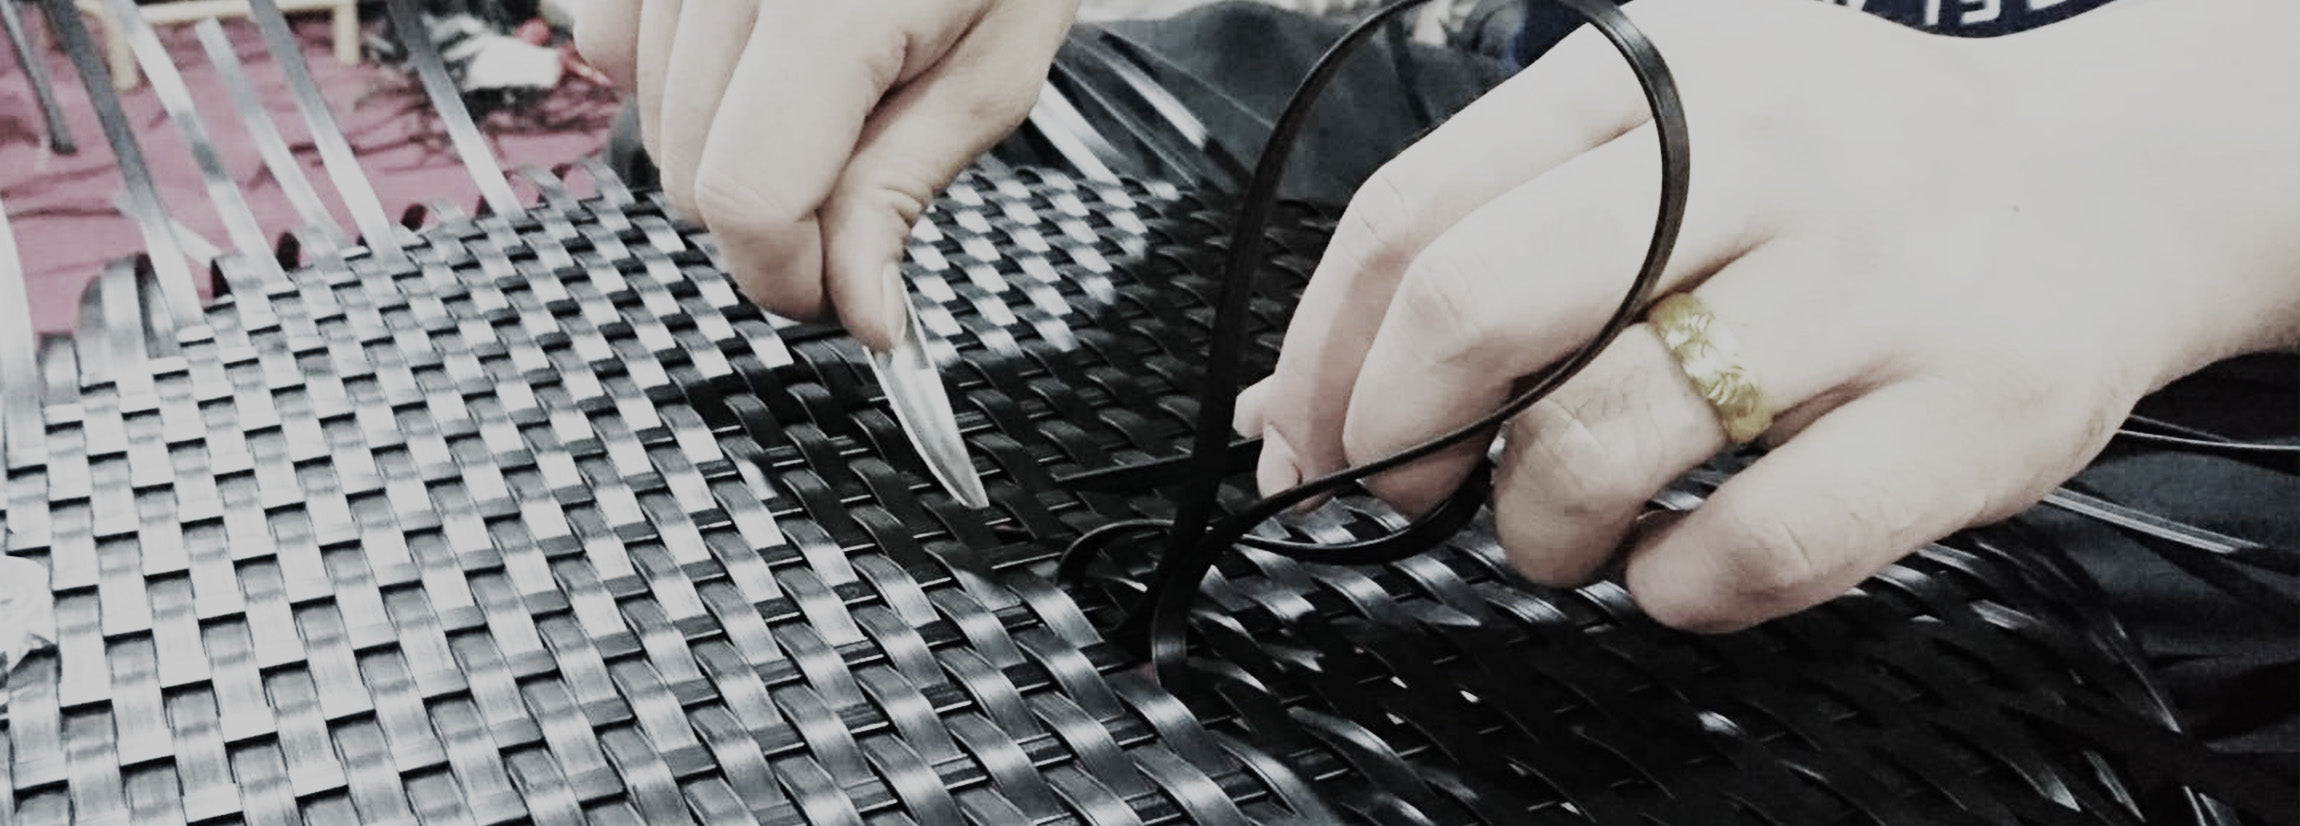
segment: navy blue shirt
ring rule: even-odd
[[[2058,21],[2107,4],[2112,0],[1811,0],[1859,9],[1902,24],[1944,35],[1972,37],[1996,36],[2030,29]],[[1527,24],[1513,44],[1510,57],[1515,66],[1523,67],[1542,54],[1582,22],[1577,15],[1557,4],[1541,3],[1530,7]]]

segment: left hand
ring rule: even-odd
[[[1826,601],[1925,541],[2018,512],[2085,466],[2142,394],[2219,358],[2294,341],[2300,308],[2300,118],[2288,104],[2300,73],[2281,46],[2229,47],[2214,19],[2244,19],[2238,28],[2289,32],[2300,19],[2285,0],[2225,0],[2112,8],[2024,35],[1983,42],[1929,36],[1830,4],[1781,0],[1641,0],[1625,7],[1670,61],[1688,109],[1695,171],[1684,230],[1659,292],[1694,291],[1741,340],[1741,357],[1780,413],[1767,454],[1689,515],[1626,548],[1626,585],[1646,613],[1671,627],[1732,630]],[[1658,167],[1644,101],[1616,54],[1586,29],[1390,163],[1353,200],[1296,314],[1276,373],[1241,399],[1239,430],[1266,436],[1260,481],[1265,493],[1403,449],[1494,410],[1527,377],[1591,336],[1633,276],[1655,213]],[[1614,342],[1584,373],[1510,423],[1494,496],[1497,532],[1515,567],[1539,583],[1576,585],[1613,555],[1651,495],[1728,444],[1717,419],[1655,336],[1641,324]],[[1375,494],[1411,513],[1442,500],[1486,447],[1478,442],[1369,481]]]

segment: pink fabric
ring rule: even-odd
[[[82,85],[32,3],[23,4],[26,21],[47,48],[44,57],[80,152],[73,156],[50,155],[41,145],[45,127],[25,75],[0,39],[0,196],[21,249],[34,326],[45,332],[71,329],[81,288],[108,260],[144,250],[137,226],[111,206],[123,183]],[[293,21],[309,65],[388,213],[395,219],[410,205],[446,202],[470,212],[478,200],[476,187],[445,143],[444,132],[410,80],[395,69],[373,65],[346,68],[331,57],[326,17],[299,17]],[[486,127],[506,168],[524,164],[549,168],[592,154],[600,148],[616,106],[613,92],[571,78],[536,110],[516,117],[504,112],[487,119]],[[267,171],[190,26],[169,26],[160,31],[195,100],[201,118],[266,232],[275,236],[296,226],[294,212]],[[124,96],[123,105],[170,213],[213,245],[228,249],[228,241],[184,142],[146,83]],[[225,20],[225,26],[276,127],[288,142],[341,227],[351,227],[280,74],[250,20]],[[12,308],[0,308],[0,323],[11,323]]]

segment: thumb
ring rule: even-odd
[[[822,209],[826,291],[842,323],[863,344],[882,351],[891,347],[903,325],[901,281],[886,277],[889,264],[899,264],[909,229],[956,173],[1020,124],[1035,100],[1071,18],[1071,0],[1026,0],[997,4],[941,62],[890,95],[865,125],[856,150]]]

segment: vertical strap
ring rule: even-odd
[[[470,116],[422,19],[412,0],[386,0],[391,24],[458,153],[491,212],[505,217],[524,211],[489,147]]]
[[[1042,84],[1042,89],[1028,117],[1028,122],[1035,127],[1050,146],[1081,176],[1096,182],[1116,182],[1118,177],[1105,162],[1122,162],[1122,156],[1095,129],[1052,82]]]
[[[69,334],[55,333],[38,336],[37,363],[44,404],[76,404],[79,400],[78,368],[75,342]]]
[[[1210,108],[1218,107],[1225,113],[1259,127],[1260,133],[1247,139],[1257,145],[1275,125],[1273,120],[1218,86],[1173,62],[1155,50],[1126,36],[1103,28],[1099,33],[1099,40],[1124,61],[1149,74],[1163,86],[1173,88],[1196,99],[1199,107],[1194,113],[1204,118]]]
[[[198,269],[203,270],[209,268],[214,260],[222,255],[221,251],[196,231],[184,225],[171,214],[166,219],[185,258]],[[124,190],[116,194],[112,200],[113,207],[122,214],[129,214],[132,207],[128,196]]]
[[[110,72],[71,0],[45,0],[51,29],[58,34],[86,89],[126,186],[127,215],[138,224],[151,264],[160,281],[170,315],[180,328],[204,325],[193,276],[167,222],[165,208],[159,198],[147,164],[114,91]]]
[[[1248,175],[1248,166],[1237,153],[1219,142],[1208,125],[1170,90],[1164,85],[1121,55],[1098,34],[1073,37],[1068,45],[1086,66],[1112,75],[1138,96],[1183,139],[1205,154],[1210,162],[1219,168],[1229,184],[1242,185]]]
[[[154,379],[147,367],[149,352],[154,343],[147,331],[149,317],[143,304],[136,259],[119,258],[108,261],[102,274],[88,282],[82,291],[80,323],[74,337],[79,351],[80,381],[81,385],[111,384],[122,398],[141,398],[150,394]]]
[[[264,281],[284,283],[287,276],[270,253],[268,240],[213,144],[174,63],[133,0],[108,0],[107,7],[116,20],[120,36],[126,39],[158,100],[187,142],[210,199],[222,221],[231,243]]]
[[[35,445],[45,445],[41,411],[41,383],[36,356],[36,343],[25,280],[13,234],[8,225],[4,206],[0,206],[0,480],[5,480],[5,469],[36,461]],[[4,507],[5,495],[0,493],[0,507]]]
[[[1076,92],[1078,105],[1098,110],[1102,120],[1129,137],[1165,168],[1156,174],[1173,177],[1178,182],[1234,190],[1244,184],[1246,169],[1212,143],[1203,124],[1180,108],[1170,109],[1165,104],[1180,105],[1151,82],[1137,83],[1117,70],[1133,68],[1105,61],[1092,50],[1093,38],[1079,35],[1065,43],[1049,77],[1064,82]]]
[[[69,133],[60,107],[55,99],[53,85],[47,73],[44,61],[34,49],[24,29],[16,0],[0,0],[0,26],[4,26],[20,65],[25,72],[48,130],[50,149],[59,154],[76,154],[77,149]]]
[[[302,222],[298,234],[305,243],[330,254],[344,245],[344,239],[317,193],[275,126],[218,22],[212,18],[197,23],[195,30],[211,64],[215,67],[248,131],[248,136]]]
[[[516,168],[516,173],[536,189],[540,203],[561,211],[572,211],[578,207],[569,194],[565,182],[561,176],[533,165],[524,165]]]
[[[576,168],[581,169],[592,181],[595,197],[603,199],[607,204],[622,210],[636,206],[636,198],[624,183],[606,163],[595,155],[586,157],[576,162]]]
[[[332,116],[324,96],[310,72],[299,46],[274,0],[252,0],[251,14],[275,63],[281,68],[289,89],[332,182],[368,248],[385,262],[405,261],[400,227],[387,216],[372,186],[355,159],[352,149]]]

